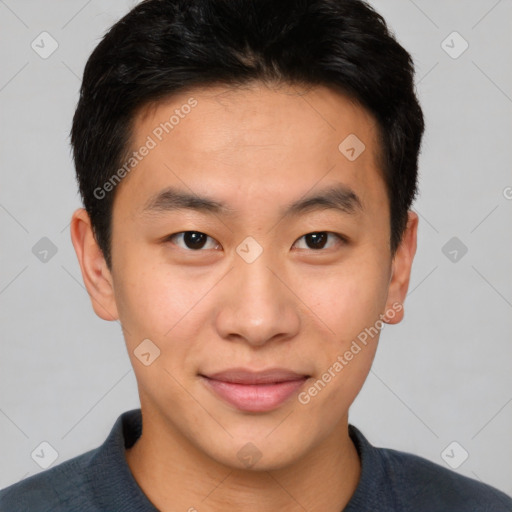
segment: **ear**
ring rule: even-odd
[[[89,216],[85,209],[81,208],[73,213],[70,228],[72,242],[79,262],[84,283],[90,297],[93,309],[98,316],[106,321],[118,320],[118,313],[114,295],[113,282],[110,270],[108,268],[102,252],[96,241]]]
[[[415,212],[409,210],[407,226],[400,244],[392,261],[392,271],[389,285],[385,311],[383,320],[389,324],[397,324],[403,319],[404,313],[403,305],[408,289],[413,259],[415,255],[417,246],[417,238],[418,216]],[[394,312],[393,316],[391,316],[390,312]]]

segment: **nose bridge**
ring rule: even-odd
[[[279,296],[283,291],[278,289],[280,284],[274,274],[270,269],[272,266],[270,259],[267,255],[262,255],[250,264],[244,260],[239,261],[235,271],[237,274],[238,287],[242,293],[248,306],[254,308],[260,308],[260,306],[270,307],[274,310],[281,301]]]
[[[276,276],[279,272],[269,253],[263,251],[256,259],[252,261],[236,256],[235,265],[229,276],[228,289],[228,298],[221,308],[217,318],[217,327],[222,337],[237,336],[242,337],[249,343],[256,345],[261,345],[277,335],[288,337],[294,334],[298,328],[299,322],[298,313],[293,303],[293,296]]]

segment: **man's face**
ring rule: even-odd
[[[361,388],[373,361],[384,313],[391,311],[397,322],[411,265],[406,256],[394,266],[389,249],[390,225],[388,197],[375,160],[377,145],[375,121],[367,112],[328,88],[318,87],[306,93],[288,87],[277,90],[258,86],[237,90],[220,87],[194,90],[158,104],[136,120],[132,150],[145,145],[151,148],[118,186],[113,210],[111,298],[104,294],[98,313],[107,310],[120,319],[139,388],[142,409],[153,422],[219,462],[243,469],[245,449],[261,455],[258,469],[282,468],[320,446],[346,422],[349,407]],[[242,368],[252,373],[277,368],[297,373],[297,381],[271,385],[225,384],[204,378],[226,370]],[[224,208],[177,207],[169,195],[157,196],[171,187],[176,192],[221,203]],[[161,353],[149,366],[139,360],[141,351],[151,353],[140,358],[149,362],[156,345]],[[325,196],[333,205],[307,199]],[[160,126],[174,116],[172,128]],[[403,282],[395,282],[391,275],[396,272]],[[300,201],[303,207],[289,208]]]

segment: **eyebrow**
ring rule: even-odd
[[[364,213],[364,209],[362,201],[354,191],[346,185],[338,184],[320,190],[312,195],[308,195],[286,206],[280,213],[284,216],[295,216],[313,211],[328,209],[336,210],[344,214],[352,215]]]
[[[283,207],[279,212],[282,217],[302,215],[309,212],[327,209],[336,210],[344,214],[353,215],[363,213],[364,209],[362,201],[352,189],[345,185],[339,184],[324,188],[313,194],[307,195]],[[191,210],[206,214],[226,216],[232,216],[237,212],[224,203],[213,199],[184,191],[175,187],[167,187],[150,198],[145,204],[142,211],[143,215],[157,215],[180,210]]]

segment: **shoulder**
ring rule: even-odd
[[[12,485],[0,491],[0,512],[76,512],[80,511],[95,512],[108,510],[141,511],[156,511],[134,479],[125,458],[125,448],[131,446],[142,433],[142,418],[140,408],[121,413],[103,444],[95,448]]]
[[[88,506],[87,510],[91,510],[88,498],[89,480],[88,467],[99,449],[94,449],[66,461],[50,469],[45,470],[0,490],[0,511],[5,512],[51,512],[84,510],[84,506]]]
[[[486,484],[464,476],[419,456],[393,449],[374,447],[356,427],[349,425],[349,432],[361,459],[361,475],[359,484],[346,511],[355,512],[382,510],[397,512],[404,512],[412,510],[416,512],[512,512],[512,498],[500,491]]]
[[[378,448],[388,475],[396,489],[397,500],[402,503],[404,510],[413,509],[418,510],[418,503],[424,504],[429,511],[456,510],[462,512],[512,512],[512,498],[491,486],[459,474],[440,465],[418,456],[391,449]]]

